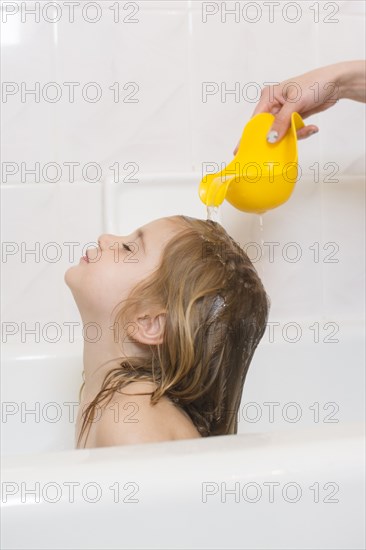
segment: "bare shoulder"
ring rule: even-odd
[[[130,384],[120,392],[116,392],[108,405],[99,411],[98,420],[95,424],[95,433],[94,442],[96,447],[110,446],[195,438],[201,438],[200,434],[187,414],[179,408],[168,398],[164,397],[155,405],[151,405],[151,395],[135,395],[146,392],[152,392],[154,387],[151,383],[141,382],[135,382]]]

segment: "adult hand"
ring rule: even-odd
[[[302,75],[288,79],[278,84],[265,87],[262,91],[260,99],[251,117],[259,113],[268,112],[274,114],[275,118],[266,139],[271,143],[279,142],[286,134],[290,126],[292,113],[296,111],[305,119],[314,114],[324,111],[332,106],[342,98],[347,98],[365,102],[365,60],[342,62],[313,70]],[[304,139],[320,130],[316,125],[311,124],[305,126],[297,131],[297,139]],[[233,153],[236,154],[240,141]]]

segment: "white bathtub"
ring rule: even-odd
[[[27,346],[27,356],[22,346],[4,345],[2,376],[2,441],[4,452],[2,460],[2,549],[115,549],[119,548],[230,549],[360,549],[365,547],[364,532],[365,497],[364,490],[364,340],[362,324],[343,323],[336,342],[313,342],[303,326],[303,338],[292,345],[278,337],[272,344],[267,331],[254,357],[244,390],[238,435],[194,440],[88,450],[74,450],[74,416],[81,379],[81,343]]]

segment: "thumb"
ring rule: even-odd
[[[291,124],[291,116],[294,111],[291,106],[285,104],[281,110],[277,113],[270,129],[267,135],[267,141],[270,143],[276,143],[280,142],[287,132]]]

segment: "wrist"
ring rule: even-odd
[[[342,62],[336,65],[336,80],[339,92],[339,98],[349,99],[358,101],[365,102],[366,88],[366,65],[364,60],[360,60],[358,61],[354,61]]]

